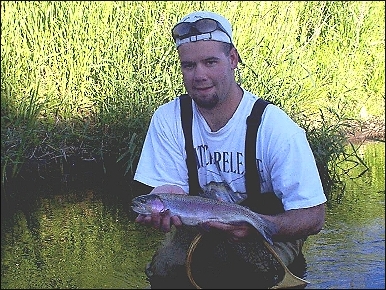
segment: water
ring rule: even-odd
[[[19,204],[14,210],[7,210],[7,215],[2,212],[1,261],[1,289],[42,288],[144,288],[148,286],[145,279],[144,268],[162,238],[162,234],[133,223],[134,214],[129,209],[129,198],[112,192],[106,193],[106,189],[86,189],[69,191],[64,194],[58,194],[54,190],[46,189],[45,193]],[[327,210],[326,223],[322,231],[317,235],[309,237],[304,248],[304,254],[307,265],[305,279],[311,282],[306,288],[313,289],[371,289],[385,289],[385,143],[370,143],[363,147],[361,153],[365,161],[370,167],[360,178],[354,179],[347,178],[346,188],[343,193],[335,195]],[[363,168],[359,167],[352,176],[362,173]]]
[[[370,166],[370,170],[358,179],[347,180],[347,185],[343,195],[332,202],[327,211],[325,228],[316,236],[311,236],[307,242],[304,252],[307,262],[307,280],[312,281],[310,288],[321,289],[385,289],[385,150],[385,143],[367,144],[362,153],[364,161]],[[356,173],[361,174],[359,168]]]

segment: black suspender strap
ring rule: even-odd
[[[260,177],[258,171],[258,164],[256,164],[256,149],[257,131],[261,121],[262,114],[265,108],[270,102],[266,101],[262,99],[258,99],[254,105],[250,115],[247,119],[247,127],[245,145],[245,168],[246,190],[248,197],[246,201],[251,204],[259,198],[260,192]],[[189,190],[189,195],[198,195],[201,189],[199,184],[196,157],[193,145],[192,134],[192,121],[193,117],[192,106],[192,100],[188,95],[184,94],[179,97],[180,100],[182,128],[184,133],[185,143],[185,148],[187,156],[186,162],[188,170]]]
[[[252,204],[251,201],[252,196],[252,200],[257,199],[261,192],[260,183],[260,178],[258,170],[258,164],[256,164],[256,149],[257,131],[261,121],[262,114],[265,108],[270,102],[259,98],[254,104],[250,116],[248,116],[246,121],[247,125],[245,145],[245,173],[246,191],[248,195],[248,203]]]
[[[261,122],[262,115],[266,106],[272,102],[261,99],[259,99],[255,102],[250,115],[247,119],[247,125],[245,145],[245,177],[247,197],[241,204],[248,207],[252,210],[262,214],[276,214],[284,211],[284,209],[281,200],[276,196],[274,192],[261,193],[261,189],[259,169],[259,164],[256,163],[256,145],[258,128]]]
[[[188,170],[189,194],[192,195],[197,195],[200,191],[200,187],[198,179],[198,174],[197,167],[196,156],[193,145],[192,132],[192,121],[193,117],[192,106],[192,101],[190,97],[186,94],[179,96],[180,102],[181,112],[181,116],[182,128],[184,133],[186,154],[187,154],[186,162]]]

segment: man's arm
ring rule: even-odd
[[[325,221],[325,203],[309,208],[289,210],[279,214],[270,216],[271,215],[260,215],[264,218],[272,222],[276,227],[276,233],[274,237],[277,240],[284,240],[289,238],[287,237],[295,238],[299,238],[319,233],[323,226]]]
[[[325,204],[321,204],[310,208],[290,210],[276,215],[259,215],[263,218],[271,222],[274,229],[273,239],[277,241],[301,238],[318,233],[323,227],[325,219]],[[236,241],[245,239],[252,235],[260,234],[254,227],[247,223],[240,225],[234,225],[217,222],[208,222],[204,224],[208,227],[215,228],[222,231],[228,232],[229,237],[232,241]]]

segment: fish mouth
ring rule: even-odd
[[[132,210],[139,214],[148,214],[148,211],[144,205],[140,200],[136,199],[134,199],[133,201],[132,199],[132,204],[131,206]]]

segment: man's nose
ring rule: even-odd
[[[206,70],[205,66],[200,64],[195,67],[194,78],[195,81],[199,81],[206,80],[207,77]]]

